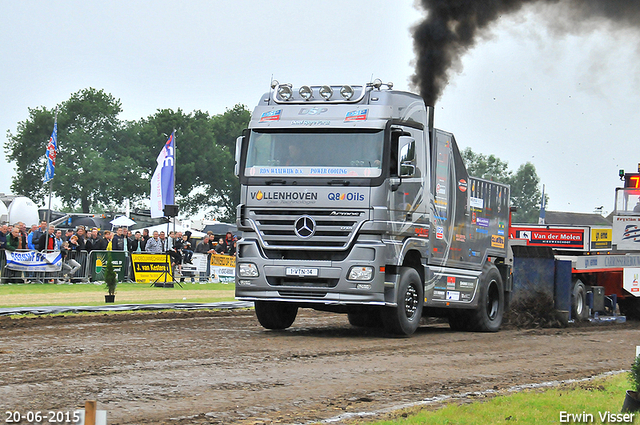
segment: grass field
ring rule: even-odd
[[[527,390],[507,395],[494,397],[482,402],[478,401],[466,404],[452,402],[434,412],[433,407],[425,408],[414,408],[405,412],[400,419],[366,423],[370,425],[416,425],[420,424],[441,425],[477,425],[514,423],[523,424],[532,424],[587,423],[591,424],[614,423],[640,423],[640,414],[636,413],[632,418],[619,416],[624,400],[626,390],[632,388],[625,373],[589,381],[563,385],[556,388],[545,390]]]
[[[92,284],[0,284],[0,308],[15,307],[54,306],[92,306],[105,305],[104,296],[107,292],[104,284]],[[116,304],[143,304],[185,302],[204,303],[228,301],[234,301],[234,285],[217,283],[198,283],[184,282],[181,289],[176,283],[175,288],[158,288],[146,283],[119,283],[116,292]]]

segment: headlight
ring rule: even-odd
[[[348,85],[346,85],[341,87],[340,92],[341,96],[346,100],[350,100],[353,96],[354,95],[354,91],[352,87]]]
[[[367,281],[372,280],[373,276],[373,267],[367,266],[355,266],[350,269],[348,276],[348,280]]]
[[[278,94],[282,100],[287,101],[292,98],[292,90],[290,86],[288,85],[280,85],[278,89]]]
[[[258,277],[259,275],[258,269],[256,265],[252,263],[240,263],[238,272],[240,277]]]
[[[333,93],[333,89],[329,86],[325,85],[321,87],[319,91],[320,95],[326,100],[328,100],[332,97]]]
[[[305,85],[305,86],[300,87],[299,91],[299,95],[305,100],[307,100],[311,98],[312,96],[312,89],[308,86]]]

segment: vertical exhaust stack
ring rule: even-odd
[[[427,120],[428,130],[430,137],[433,135],[434,127],[434,106],[427,106]]]

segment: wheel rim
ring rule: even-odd
[[[418,308],[419,301],[418,296],[418,292],[414,286],[410,285],[407,290],[405,297],[405,311],[407,318],[411,319],[415,314]]]
[[[497,287],[494,281],[492,281],[489,288],[487,296],[487,315],[490,320],[495,320],[498,315],[499,309],[499,295]]]
[[[577,315],[581,315],[583,311],[584,307],[582,293],[580,292],[577,297],[576,302],[576,311]]]

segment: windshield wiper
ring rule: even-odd
[[[332,180],[328,182],[328,185],[339,185],[348,186],[350,183],[350,181],[346,180]]]

